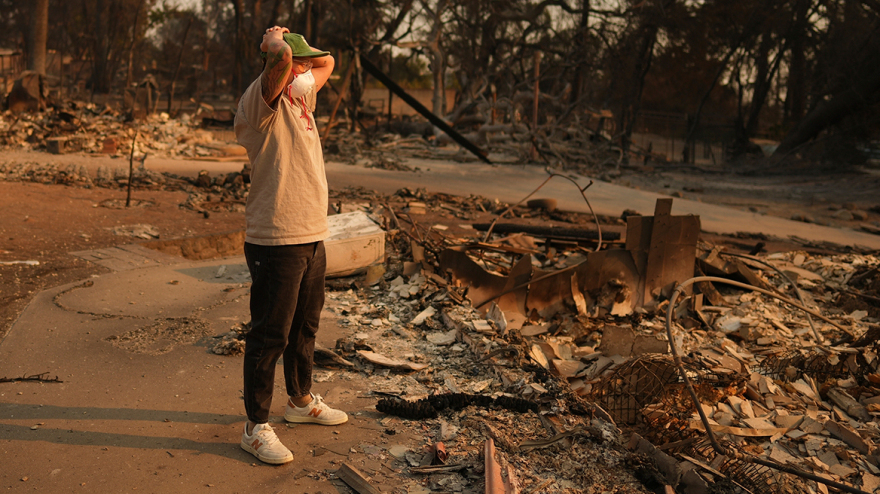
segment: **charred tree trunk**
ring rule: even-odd
[[[182,38],[181,45],[175,70],[169,85],[168,98],[167,113],[171,114],[173,101],[175,93],[175,85],[180,71],[183,55],[186,48],[186,41],[191,27],[193,23],[193,17],[190,15]]]
[[[262,0],[253,0],[253,4],[251,22],[250,33],[259,33],[264,29],[261,24],[262,24]]]
[[[312,0],[304,0],[304,23],[303,34],[306,39],[309,40],[312,38]]]
[[[131,85],[133,80],[134,49],[136,43],[139,18],[141,9],[143,8],[143,0],[139,4],[135,14],[133,24],[131,30],[131,37],[129,43],[127,58],[128,59],[127,64],[125,89],[127,90]]]
[[[289,0],[288,11],[288,15],[286,23],[282,25],[291,29],[295,29],[295,19],[297,18],[296,11],[296,4],[297,4],[296,0]]]
[[[323,45],[322,38],[322,21],[325,16],[324,12],[328,2],[316,2],[313,6],[311,37],[306,39],[315,46],[319,46]]]
[[[774,153],[774,156],[783,155],[814,138],[823,130],[835,124],[847,116],[878,102],[880,98],[880,71],[877,67],[876,63],[868,66],[872,72],[853,82],[850,87],[821,102],[802,119],[798,123],[785,137]]]
[[[46,74],[47,39],[48,35],[48,0],[36,0],[33,5],[33,16],[31,22],[29,33],[28,48],[28,69],[35,71],[42,75]]]
[[[94,19],[95,32],[93,34],[91,52],[92,71],[91,84],[93,92],[98,93],[105,93],[109,92],[110,86],[110,73],[108,61],[109,51],[109,47],[107,13],[108,6],[106,0],[97,0],[95,3],[96,12],[86,14]]]
[[[123,108],[126,108],[126,96],[132,85],[133,79],[134,49],[138,36],[138,25],[140,17],[140,13],[144,5],[144,0],[141,0],[138,5],[134,15],[133,24],[131,30],[131,36],[129,43],[127,57],[126,79],[122,94],[123,92]],[[132,101],[131,109],[136,108],[137,92],[135,91]]]
[[[278,18],[280,13],[281,1],[283,0],[275,0],[267,23],[267,27],[278,25]]]
[[[432,72],[433,91],[432,96],[432,113],[438,116],[443,116],[445,112],[445,86],[444,75],[446,66],[442,52],[432,50],[430,58],[430,64]]]
[[[627,154],[630,146],[633,129],[640,106],[645,80],[653,59],[653,51],[659,27],[653,21],[649,21],[642,29],[642,34],[638,42],[636,61],[632,71],[633,76],[630,80],[628,95],[624,101],[622,110],[619,117],[619,128],[623,131],[619,141],[624,154]]]
[[[757,128],[759,113],[763,107],[764,98],[766,97],[766,91],[769,87],[768,75],[770,72],[770,62],[768,59],[769,52],[772,44],[772,38],[769,28],[762,35],[755,58],[756,73],[753,94],[748,116],[743,134],[748,138],[753,137]]]
[[[360,63],[360,55],[358,49],[354,48],[352,55],[352,59],[350,63],[354,64],[353,76],[350,81],[349,93],[350,91],[349,110],[351,119],[350,124],[350,132],[355,132],[357,128],[359,116],[358,108],[362,99],[364,78],[363,70]]]
[[[237,95],[241,95],[250,83],[247,73],[249,64],[247,61],[249,56],[254,50],[253,45],[259,44],[259,40],[251,40],[245,22],[245,4],[244,0],[232,0],[232,6],[235,17],[235,32],[233,53],[235,57],[233,62],[232,86]],[[259,6],[254,8],[259,10]]]
[[[757,133],[760,121],[760,114],[763,108],[782,59],[782,54],[785,50],[784,46],[779,48],[772,63],[767,58],[773,45],[770,33],[766,32],[762,38],[759,48],[759,52],[757,60],[758,64],[758,73],[756,77],[748,119],[745,125],[745,135],[749,138],[754,137]]]
[[[575,61],[576,63],[573,80],[573,88],[570,102],[575,103],[581,98],[585,89],[587,69],[586,66],[586,43],[588,32],[588,28],[590,5],[590,0],[582,0],[582,11],[578,28],[575,40]]]
[[[443,26],[441,16],[448,2],[442,1],[437,4],[436,9],[432,14],[433,19],[432,30],[430,36],[430,41],[428,46],[429,52],[429,62],[432,75],[433,86],[432,103],[432,114],[442,117],[445,112],[445,83],[446,55],[441,45],[442,30]]]
[[[790,62],[785,105],[786,113],[784,117],[784,124],[794,124],[804,117],[806,109],[806,100],[807,64],[805,51],[806,47],[806,38],[810,26],[807,16],[810,5],[810,0],[799,0],[795,3],[794,24],[789,40],[790,48]]]
[[[242,0],[232,0],[231,2],[233,7],[234,17],[233,56],[233,64],[232,85],[236,94],[242,94],[242,56],[241,49],[243,21],[243,4]]]

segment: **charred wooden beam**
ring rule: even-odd
[[[486,163],[491,164],[491,162],[486,155],[480,148],[456,131],[447,123],[432,113],[425,107],[381,71],[377,66],[373,64],[365,57],[361,55],[360,60],[363,67],[374,77],[381,82],[390,90],[423,116],[429,120],[433,125],[442,130],[447,134],[456,142],[465,148]]]
[[[354,467],[344,462],[335,474],[346,484],[359,494],[381,494],[381,491],[374,487],[362,473]]]
[[[597,230],[577,228],[550,226],[552,227],[509,223],[498,223],[494,225],[493,232],[500,234],[509,234],[522,233],[541,237],[551,239],[582,241],[586,240],[595,241],[599,238]],[[603,239],[612,241],[620,239],[620,234],[616,232],[603,232]],[[491,224],[489,223],[478,223],[472,225],[477,231],[487,231]]]

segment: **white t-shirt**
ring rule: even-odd
[[[258,77],[247,89],[240,100],[234,123],[234,131],[238,141],[246,149],[251,165],[251,185],[246,207],[246,242],[261,245],[283,245],[308,243],[323,240],[329,236],[327,218],[328,190],[321,143],[312,112],[315,108],[316,94],[314,88],[300,98],[290,98],[285,89],[272,108],[266,104],[261,93],[261,82]]]

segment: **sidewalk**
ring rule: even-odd
[[[46,373],[50,379],[56,376],[64,383],[23,382],[0,384],[0,455],[3,459],[0,487],[15,492],[120,492],[138,489],[153,492],[337,492],[326,471],[335,471],[343,460],[372,476],[375,486],[389,490],[401,480],[382,465],[385,448],[414,441],[397,418],[385,427],[377,422],[386,416],[375,411],[375,398],[365,397],[370,385],[362,373],[338,371],[312,388],[350,415],[350,422],[334,427],[273,423],[281,440],[294,452],[295,461],[279,468],[262,464],[238,447],[244,420],[241,396],[241,356],[219,356],[210,352],[216,336],[249,319],[247,270],[242,257],[190,263],[162,255],[143,259],[143,267],[122,270],[39,293],[0,343],[0,377],[18,377]],[[331,310],[334,303],[329,296],[317,342],[329,348],[344,333]],[[272,421],[279,421],[284,407],[284,387],[279,365]],[[385,428],[397,428],[397,436],[385,436]],[[219,267],[226,266],[225,274],[217,278]]]

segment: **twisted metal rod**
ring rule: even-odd
[[[717,277],[701,276],[687,280],[677,286],[670,297],[666,315],[666,327],[670,350],[675,364],[684,382],[706,432],[712,448],[719,454],[725,455],[739,460],[764,466],[810,480],[853,494],[868,494],[868,493],[849,485],[829,480],[801,470],[725,448],[717,441],[691,381],[685,370],[672,335],[672,321],[677,299],[685,288],[695,283],[705,281],[722,283],[756,291],[777,299],[825,321],[840,329],[851,336],[853,335],[836,323],[816,312],[780,295],[764,289],[743,283]]]
[[[558,177],[563,178],[573,183],[578,189],[586,203],[595,221],[598,235],[598,243],[595,250],[598,252],[602,246],[602,236],[601,227],[598,218],[594,212],[592,207],[584,192],[593,184],[592,179],[586,186],[582,187],[575,180],[568,176],[548,171],[549,175],[541,184],[525,197],[515,204],[510,206],[493,220],[486,232],[483,242],[487,242],[493,230],[495,225],[502,217],[527,200],[536,193],[554,177]]]

